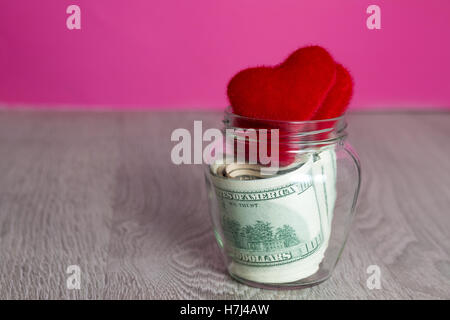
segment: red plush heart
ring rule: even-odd
[[[336,80],[334,85],[328,93],[326,98],[322,104],[315,113],[312,118],[313,120],[330,119],[338,117],[342,115],[347,107],[349,103],[352,96],[353,90],[353,81],[351,76],[348,71],[341,64],[336,64]]]
[[[328,93],[335,82],[336,74],[336,65],[333,59],[326,50],[318,46],[310,46],[296,50],[280,65],[273,67],[261,67],[245,69],[234,76],[229,83],[227,93],[234,113],[243,116],[261,119],[298,121],[311,119],[327,96]]]
[[[310,46],[296,50],[282,64],[272,67],[261,67],[245,69],[234,76],[228,84],[227,93],[234,113],[246,117],[256,119],[294,121],[316,120],[336,118],[343,114],[352,96],[353,82],[349,72],[341,65],[336,63],[326,50],[318,46]],[[234,127],[260,129],[261,125],[269,129],[275,129],[273,125],[278,126],[280,136],[287,136],[291,131],[292,125],[288,123],[269,124],[265,125],[257,121],[257,126],[252,125],[252,119],[241,119],[237,118]],[[300,145],[296,142],[284,142],[279,144],[279,155],[280,165],[287,165],[294,161]],[[323,124],[330,125],[330,121]],[[248,145],[248,141],[242,142]]]

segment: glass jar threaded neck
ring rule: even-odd
[[[252,129],[257,130],[264,129],[271,130],[278,129],[279,135],[279,145],[297,145],[299,149],[315,147],[319,148],[323,146],[335,144],[345,139],[347,124],[344,116],[330,119],[318,120],[296,121],[272,120],[252,118],[239,115],[232,112],[230,107],[225,111],[223,120],[225,133],[230,132],[243,132]]]

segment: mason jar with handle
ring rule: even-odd
[[[345,117],[332,119],[309,121],[278,121],[255,119],[237,115],[227,109],[224,118],[224,146],[225,154],[206,166],[206,178],[210,211],[215,236],[229,274],[237,280],[252,286],[266,288],[298,288],[317,284],[329,278],[344,248],[354,213],[360,185],[360,165],[358,157],[347,141]],[[278,167],[271,171],[260,161],[261,135],[259,129],[266,132],[277,131],[277,139],[265,137],[264,142],[269,145],[266,151],[278,154]],[[252,142],[257,145],[256,161],[252,162],[248,154]],[[241,144],[245,157],[236,157],[236,151]]]

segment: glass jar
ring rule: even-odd
[[[205,171],[210,211],[216,240],[221,251],[228,271],[233,278],[248,285],[263,288],[299,288],[317,284],[330,277],[345,244],[354,212],[360,185],[360,168],[359,159],[346,140],[346,123],[343,117],[324,120],[291,122],[254,119],[233,114],[228,108],[224,118],[224,139],[222,147],[223,153],[217,152],[215,159],[208,164]],[[269,153],[273,160],[271,164],[266,161]]]

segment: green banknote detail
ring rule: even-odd
[[[263,179],[236,179],[223,176],[223,164],[219,163],[211,166],[211,175],[217,201],[215,205],[219,214],[216,224],[215,234],[219,245],[231,259],[228,268],[231,274],[240,278],[263,283],[286,283],[309,277],[317,271],[324,258],[330,237],[334,206],[336,198],[336,157],[334,148],[327,148],[317,154],[299,158],[298,165],[291,170]],[[238,166],[233,165],[233,171]]]
[[[296,261],[307,257],[313,253],[321,246],[323,239],[322,232],[310,241],[305,242],[301,242],[292,226],[285,224],[275,229],[270,222],[258,220],[252,225],[246,225],[242,226],[235,220],[224,217],[222,224],[225,236],[230,245],[228,249],[228,253],[236,262],[247,265],[258,266],[270,266],[279,265]]]
[[[226,189],[216,186],[216,194],[219,200],[221,208],[221,222],[224,235],[227,244],[226,249],[227,253],[235,262],[246,265],[258,267],[267,267],[286,264],[306,258],[318,250],[322,244],[324,239],[320,221],[320,214],[307,215],[312,211],[307,207],[312,206],[317,211],[315,194],[312,179],[305,179],[301,181],[275,186],[271,188],[262,188],[258,190],[236,190]],[[316,228],[311,229],[310,219],[317,220]],[[303,215],[297,212],[303,208]],[[306,201],[308,206],[303,205]]]

